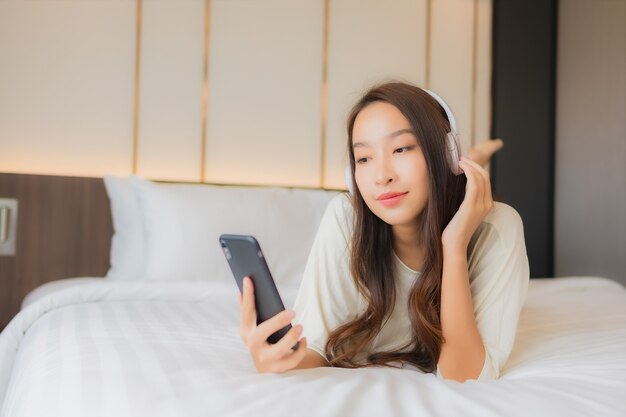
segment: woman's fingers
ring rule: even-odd
[[[290,353],[291,353],[292,349],[291,349],[297,342],[302,333],[302,325],[296,325],[289,330],[277,343],[272,346],[272,349],[276,351],[277,358],[281,358]]]
[[[491,191],[490,176],[487,170],[478,164],[472,161],[469,161],[475,168],[480,175],[483,180],[483,201],[486,207],[490,207],[493,202]]]
[[[482,202],[482,192],[481,194],[482,183],[479,174],[475,172],[475,169],[468,159],[463,158],[460,162],[460,166],[463,170],[467,178],[466,194],[465,198],[469,203],[474,204],[478,202]]]
[[[490,210],[493,205],[493,199],[492,195],[490,178],[489,174],[485,169],[485,181],[484,202],[485,204]]]
[[[283,371],[290,370],[296,367],[304,358],[306,354],[307,348],[307,342],[304,336],[299,342],[299,346],[295,352],[289,354],[282,362],[281,365]]]
[[[258,325],[254,335],[255,342],[260,343],[265,342],[269,337],[269,336],[291,323],[296,314],[291,310],[284,310],[271,318],[265,321]]]
[[[476,198],[475,202],[482,203],[484,207],[490,209],[493,202],[492,198],[490,181],[488,172],[478,164],[463,157],[462,162],[464,162],[463,166],[464,170],[470,173],[468,177],[468,183],[475,180],[476,186]]]
[[[301,362],[306,352],[306,339],[301,339],[299,347],[294,351],[290,348],[296,344],[302,332],[302,326],[298,325],[290,329],[288,333],[277,343],[271,346],[267,341],[269,336],[289,324],[295,316],[295,311],[285,310],[258,325],[256,323],[257,318],[255,308],[254,286],[250,277],[244,277],[242,294],[239,298],[242,311],[240,330],[240,335],[251,353],[258,371],[263,372],[283,372],[293,368]]]
[[[247,336],[256,326],[256,317],[255,304],[254,289],[252,281],[249,277],[244,277],[243,286],[243,292],[241,300],[242,314],[241,324],[240,329],[241,337],[245,340]]]
[[[285,354],[280,360],[273,357],[273,353],[269,352],[269,346],[261,356],[260,354],[261,359],[257,364],[257,368],[262,372],[266,372],[281,373],[293,369],[303,360],[306,355],[307,347],[306,338],[302,338],[298,348],[295,352],[289,349],[289,353]]]
[[[463,160],[470,165],[475,168],[476,171],[483,179],[487,180],[489,176],[488,172],[480,165],[474,161],[468,158],[463,157],[462,160]]]
[[[269,344],[266,340],[269,335],[278,330],[286,325],[284,319],[291,316],[290,314],[283,315],[280,313],[271,319],[260,324],[255,331],[254,336],[253,346],[256,346],[255,363],[259,371],[266,372],[283,372],[294,368],[304,357],[306,350],[306,342],[305,338],[300,339],[298,348],[295,351],[291,348],[297,343],[302,331],[302,325],[293,326],[276,344]],[[271,320],[274,320],[273,326],[261,326],[267,323]]]
[[[240,335],[246,344],[251,353],[257,368],[260,372],[282,372],[292,369],[302,361],[306,352],[306,340],[301,338],[299,347],[294,352],[291,348],[297,343],[302,331],[302,326],[298,325],[290,329],[278,343],[271,345],[267,342],[268,337],[289,324],[295,316],[295,312],[291,310],[285,310],[258,325],[256,323],[255,299],[253,281],[248,277],[244,277],[242,294],[239,298],[242,311],[242,316],[240,328]]]

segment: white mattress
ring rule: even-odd
[[[400,416],[435,415],[502,416],[626,416],[626,290],[617,283],[601,278],[563,278],[550,280],[532,280],[526,304],[521,317],[514,351],[499,380],[482,382],[470,381],[463,384],[410,370],[375,368],[354,370],[331,368],[294,371],[283,374],[257,374],[238,333],[239,310],[234,283],[182,282],[149,283],[88,280],[54,291],[40,292],[0,335],[0,417],[53,416]],[[292,304],[297,288],[281,288],[287,306]]]

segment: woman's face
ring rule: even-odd
[[[428,176],[425,158],[408,121],[396,107],[386,102],[374,102],[365,107],[356,117],[353,129],[352,143],[355,160],[355,181],[366,204],[373,213],[391,226],[416,225],[415,221],[422,212],[428,201]]]

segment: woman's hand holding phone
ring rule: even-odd
[[[238,297],[242,311],[240,330],[240,336],[250,351],[257,371],[262,373],[266,372],[279,373],[296,368],[305,357],[307,351],[306,346],[306,338],[299,339],[302,332],[302,326],[298,325],[293,327],[274,345],[267,342],[269,336],[288,325],[294,317],[293,311],[285,310],[257,325],[253,282],[249,277],[245,277],[243,283],[243,294]],[[299,341],[298,349],[294,351],[292,347]]]

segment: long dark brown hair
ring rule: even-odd
[[[348,118],[348,146],[352,178],[354,217],[353,232],[350,247],[350,271],[359,292],[366,302],[366,309],[353,320],[340,326],[331,332],[325,347],[326,356],[331,366],[353,368],[376,365],[396,366],[392,363],[410,363],[425,372],[432,372],[436,368],[443,341],[440,320],[441,281],[443,265],[443,252],[441,238],[444,229],[458,209],[464,197],[466,181],[465,175],[454,175],[450,168],[446,139],[450,126],[445,112],[438,102],[422,89],[402,82],[389,82],[372,88],[355,104]],[[391,352],[371,352],[359,360],[359,354],[364,354],[391,314],[396,298],[392,248],[393,238],[391,226],[375,215],[367,206],[357,186],[355,179],[355,160],[352,144],[353,129],[356,117],[364,108],[374,102],[386,102],[396,107],[408,121],[424,156],[428,171],[428,202],[421,215],[420,242],[425,246],[425,259],[418,279],[412,284],[407,305],[412,328],[412,337],[409,343]]]

